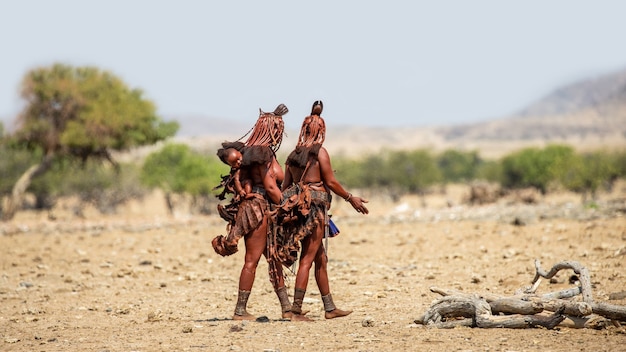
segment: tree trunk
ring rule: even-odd
[[[172,194],[170,192],[166,192],[165,194],[165,198],[166,206],[170,215],[174,215],[174,206],[172,198]]]
[[[626,321],[626,307],[622,306],[605,303],[592,303],[591,306],[594,313],[605,317],[611,319],[619,321]]]
[[[21,205],[24,193],[31,183],[33,179],[47,171],[50,167],[53,155],[49,154],[44,157],[40,163],[32,166],[24,172],[13,187],[11,196],[7,197],[7,200],[3,208],[2,216],[2,220],[5,221],[11,220],[15,215]]]

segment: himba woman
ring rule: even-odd
[[[293,321],[311,321],[301,310],[306,291],[311,267],[315,264],[315,279],[320,292],[325,312],[325,318],[329,319],[346,316],[352,312],[336,308],[330,290],[327,269],[328,259],[322,241],[327,231],[329,219],[327,213],[331,203],[331,191],[350,203],[357,212],[366,214],[370,211],[363,204],[369,202],[361,197],[354,196],[343,188],[335,177],[327,150],[322,145],[325,139],[326,128],[324,120],[321,116],[324,104],[320,101],[315,101],[312,107],[311,115],[306,117],[303,122],[296,148],[289,155],[286,162],[285,179],[282,185],[283,195],[285,199],[281,210],[291,214],[292,221],[286,220],[282,225],[282,232],[276,240],[278,244],[277,257],[287,266],[294,262],[297,251],[301,247],[299,264],[296,276],[293,304],[291,309]]]
[[[269,210],[270,202],[277,204],[281,203],[282,196],[279,186],[284,178],[284,173],[276,159],[275,153],[281,145],[284,132],[284,123],[281,117],[289,111],[285,105],[281,104],[272,113],[260,111],[260,115],[245,143],[224,143],[217,156],[242,170],[238,174],[247,176],[252,185],[252,192],[239,201],[227,237],[220,235],[213,239],[212,244],[217,253],[226,256],[236,252],[239,239],[243,236],[246,250],[244,264],[240,274],[238,297],[232,320],[253,320],[257,318],[247,312],[247,304],[255,278],[256,269],[261,256],[265,254],[269,264],[270,278],[280,302],[283,318],[291,318],[291,304],[285,287],[282,266],[270,257],[266,251],[267,237],[274,225]],[[231,175],[223,179],[222,184],[227,189],[235,189],[228,183],[236,181],[231,176],[237,173],[231,169]]]

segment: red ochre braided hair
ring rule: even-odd
[[[283,104],[279,104],[273,112],[264,112],[259,108],[259,117],[253,127],[243,136],[234,142],[226,142],[222,143],[222,148],[218,149],[217,156],[226,164],[226,157],[229,149],[234,148],[242,153],[242,166],[249,166],[253,164],[263,164],[271,161],[282,142],[284,131],[284,123],[282,116],[288,113],[288,108]],[[217,196],[220,199],[224,199],[226,193],[233,193],[227,186],[233,178],[234,170],[231,169],[230,175],[223,176],[220,184],[213,189],[224,187],[224,192]],[[245,143],[240,141],[249,135]]]
[[[246,146],[268,146],[275,152],[278,150],[281,144],[284,133],[284,122],[282,116],[289,112],[288,108],[283,104],[279,104],[273,112],[264,112],[259,108],[259,117],[252,129],[252,131],[245,143]]]
[[[258,163],[265,163],[271,160],[275,155],[276,151],[280,148],[284,133],[284,122],[282,116],[289,112],[288,108],[283,104],[279,104],[273,112],[264,112],[259,108],[259,116],[255,124],[249,132],[238,140],[239,141],[249,135],[246,141],[244,142],[245,146],[242,152],[243,156],[243,166]]]
[[[297,147],[311,147],[316,144],[322,145],[325,139],[326,129],[324,119],[320,116],[323,109],[323,102],[318,100],[314,102],[312,108],[310,116],[305,117],[300,132]]]
[[[302,124],[298,140],[296,147],[287,158],[287,164],[288,164],[300,167],[305,167],[310,155],[316,157],[325,139],[326,131],[325,121],[321,116],[323,109],[323,102],[320,100],[314,102],[311,110],[311,114],[305,118]]]

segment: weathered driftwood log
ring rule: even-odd
[[[593,301],[591,286],[590,275],[587,269],[579,263],[574,261],[564,261],[556,264],[547,272],[541,269],[539,261],[535,260],[536,274],[530,287],[518,292],[512,297],[507,297],[491,293],[471,294],[456,290],[431,287],[430,291],[445,296],[430,307],[427,313],[414,322],[444,328],[451,328],[456,326],[521,328],[535,326],[542,326],[550,329],[559,324],[567,327],[601,329],[612,323],[617,326],[622,322],[626,322],[626,306],[622,306],[605,303],[597,303]],[[535,293],[542,278],[551,279],[558,271],[571,268],[578,276],[580,286],[541,295]],[[582,294],[582,302],[568,299]],[[509,314],[496,316],[493,314]]]
[[[542,269],[541,268],[539,260],[535,260],[536,274],[532,282],[533,284],[541,277],[549,279],[561,270],[568,269],[572,269],[579,277],[583,299],[583,301],[589,303],[593,302],[590,275],[588,269],[580,264],[579,262],[573,261],[563,261],[556,264],[547,272]]]
[[[530,299],[532,300],[541,303],[543,307],[546,311],[555,312],[562,308],[564,314],[576,317],[581,317],[589,315],[593,313],[591,304],[585,302],[571,301],[559,299],[544,300],[543,297],[535,297]]]
[[[473,294],[479,297],[485,299],[491,306],[493,314],[536,314],[544,310],[555,312],[564,306],[564,314],[577,317],[581,317],[592,313],[592,309],[590,304],[583,302],[568,301],[560,298],[570,298],[580,293],[580,287],[545,294],[540,296],[527,294],[523,294],[507,297],[491,293]],[[444,289],[436,287],[430,287],[431,292],[437,293],[443,296],[458,295],[469,295],[461,291],[450,289]],[[538,310],[540,305],[543,306],[542,310]]]
[[[561,323],[566,318],[558,311],[549,316],[535,315],[523,315],[519,314],[504,316],[476,316],[476,326],[482,328],[519,328],[540,327],[544,327],[548,329],[552,329]]]
[[[551,329],[558,325],[565,318],[562,314],[562,310],[556,312],[550,316],[517,314],[502,316],[492,316],[491,307],[487,301],[474,295],[463,294],[459,295],[447,296],[435,302],[421,318],[415,320],[415,323],[433,326],[440,328],[451,328],[459,326],[467,326],[483,328],[524,328],[541,326]],[[465,319],[458,320],[458,317],[464,317]],[[500,303],[504,304],[506,303],[503,299]]]
[[[443,297],[435,302],[431,306],[426,312],[422,320],[424,324],[433,323],[439,323],[446,320],[460,317],[473,318],[478,314],[487,314],[491,315],[491,309],[489,305],[486,301],[475,296],[464,294],[466,295],[455,295]]]
[[[626,322],[626,306],[622,306],[605,303],[595,303],[595,302],[590,305],[594,313],[600,315],[613,320],[619,321]]]
[[[540,313],[544,310],[543,304],[538,301],[526,301],[518,299],[512,298],[502,298],[489,302],[491,309],[492,314],[496,315],[500,313],[507,314],[514,314],[531,315],[535,314]]]
[[[548,293],[540,296],[543,301],[547,301],[555,299],[562,299],[571,298],[576,296],[582,293],[582,288],[580,287],[576,287],[568,289],[565,290]]]

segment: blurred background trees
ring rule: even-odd
[[[11,136],[3,137],[3,147],[28,152],[37,157],[37,161],[25,169],[21,169],[21,174],[15,182],[2,210],[2,219],[11,219],[21,205],[22,197],[34,178],[41,175],[50,169],[54,163],[63,163],[66,158],[74,159],[85,162],[89,159],[106,160],[116,165],[111,155],[111,151],[122,151],[130,148],[153,144],[174,135],[178,128],[178,122],[164,122],[156,114],[156,107],[152,102],[144,98],[141,89],[131,89],[120,79],[111,73],[92,67],[76,67],[60,64],[55,64],[49,67],[36,68],[28,72],[22,81],[21,96],[26,102],[24,109],[17,117],[17,129]]]
[[[590,153],[577,153],[571,146],[554,144],[541,148],[525,148],[507,155],[498,160],[483,160],[476,151],[446,150],[439,154],[434,154],[426,150],[404,151],[385,151],[378,154],[364,156],[358,159],[349,159],[340,156],[332,160],[338,179],[349,188],[365,188],[389,194],[393,199],[403,194],[423,194],[434,187],[454,183],[469,183],[475,181],[482,181],[498,184],[504,192],[517,189],[534,188],[543,194],[563,190],[577,192],[583,197],[583,201],[594,198],[597,191],[602,188],[610,190],[617,179],[626,177],[626,151],[597,151]]]
[[[161,189],[165,195],[165,203],[171,215],[174,211],[174,205],[172,199],[172,194],[183,195],[188,195],[192,197],[192,207],[196,208],[201,213],[205,214],[213,212],[217,203],[212,189],[221,182],[221,174],[229,173],[229,168],[214,155],[209,157],[192,150],[189,146],[182,144],[169,144],[147,156],[142,167],[140,177],[141,183],[149,187]]]
[[[531,188],[542,194],[567,190],[580,194],[583,202],[593,201],[599,189],[610,191],[617,180],[626,177],[626,151],[598,151],[578,154],[572,147],[564,145],[550,145],[543,148],[525,148],[507,155],[497,160],[483,160],[476,151],[447,150],[438,154],[425,150],[403,151],[386,151],[354,158],[340,156],[332,158],[332,165],[337,177],[346,187],[367,190],[372,194],[383,194],[396,201],[404,194],[422,195],[441,191],[448,184],[472,184],[481,182],[495,185],[503,193]],[[121,164],[116,167],[96,159],[84,161],[71,156],[57,157],[46,174],[34,180],[27,190],[34,195],[35,203],[30,206],[41,209],[51,208],[59,197],[76,195],[81,202],[92,204],[103,213],[114,213],[116,206],[130,199],[139,199],[152,190],[159,189],[164,193],[166,207],[172,214],[176,207],[176,199],[187,197],[190,209],[195,213],[208,214],[214,212],[217,201],[213,187],[220,183],[220,175],[228,173],[228,168],[212,153],[202,153],[185,144],[165,143],[143,158],[141,162]],[[6,143],[12,139],[5,137],[0,145],[0,195],[10,194],[14,183],[25,169],[42,158],[41,149],[31,150]],[[78,206],[73,212],[81,217],[81,210]]]
[[[176,134],[178,122],[165,122],[156,113],[155,104],[144,98],[141,90],[130,88],[115,75],[94,67],[75,67],[55,63],[49,67],[36,68],[26,74],[21,85],[21,95],[25,102],[24,110],[16,117],[16,130],[9,134],[0,122],[0,197],[3,201],[0,207],[0,218],[8,220],[24,206],[40,209],[51,209],[58,198],[72,196],[80,200],[73,213],[83,217],[83,205],[91,204],[103,213],[115,213],[117,206],[131,199],[140,199],[153,188],[163,191],[167,207],[172,214],[175,207],[173,197],[189,197],[191,211],[206,214],[213,212],[217,201],[213,187],[219,184],[221,174],[228,174],[228,167],[219,161],[213,150],[205,155],[186,144],[161,143]],[[584,202],[593,201],[599,190],[611,190],[618,179],[626,177],[626,150],[601,150],[579,153],[572,146],[553,144],[541,148],[535,147],[518,150],[496,160],[486,160],[476,151],[446,150],[437,154],[428,149],[406,150],[386,150],[357,157],[335,156],[332,161],[337,177],[345,186],[387,195],[394,201],[404,194],[422,195],[444,189],[447,184],[484,182],[499,187],[502,193],[531,188],[543,194],[564,190],[580,193]],[[153,146],[153,152],[137,162],[119,164],[113,157],[113,152],[124,152],[143,146]],[[26,191],[32,196],[27,204],[22,201]]]

